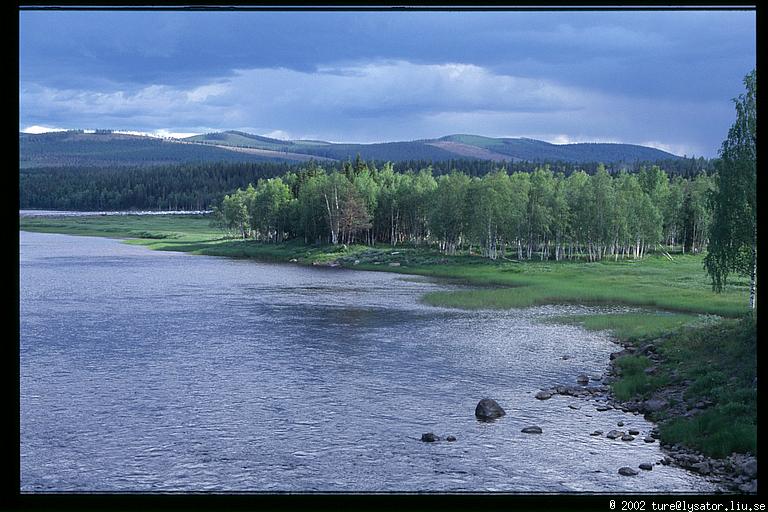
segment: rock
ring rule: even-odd
[[[541,390],[543,391],[540,391],[535,394],[535,398],[539,399],[540,400],[546,400],[551,398],[552,394],[546,391]]]
[[[477,418],[485,420],[495,419],[506,414],[505,410],[494,400],[489,398],[485,398],[480,400],[476,407],[475,414]]]
[[[631,351],[625,349],[620,351],[612,353],[609,355],[610,360],[615,360],[613,359],[619,358],[632,353]]]
[[[647,355],[651,353],[655,352],[655,348],[653,344],[647,344],[637,350],[635,354],[642,355]]]
[[[741,473],[749,477],[757,477],[757,461],[754,459],[750,459],[741,465],[740,470]]]
[[[638,471],[635,470],[629,467],[620,467],[618,471],[619,474],[625,476],[634,476],[638,474]]]
[[[541,427],[537,426],[530,426],[522,429],[521,432],[526,433],[536,434],[540,434],[543,432],[542,431]]]
[[[639,435],[640,432],[638,430],[634,429],[629,429],[628,432],[631,435]]]
[[[646,437],[643,439],[645,443],[651,443],[655,442],[655,439],[651,437]]]
[[[695,463],[691,465],[691,469],[692,469],[699,473],[703,475],[707,475],[711,472],[711,468],[709,463],[705,461],[706,462],[703,462]]]
[[[570,404],[567,406],[571,409],[576,410],[580,410],[580,406],[574,405],[575,404]]]
[[[597,436],[602,435],[603,432],[599,430],[596,430],[589,435],[593,436]]]
[[[607,438],[611,439],[615,439],[620,437],[624,435],[624,433],[620,431],[614,429],[614,430],[609,431],[606,435]]]
[[[448,435],[446,438],[446,441],[450,442],[454,442],[458,439],[456,437],[452,435]]]
[[[639,468],[643,470],[649,471],[653,469],[653,465],[649,463],[641,463],[640,465],[639,463]]]
[[[654,399],[647,400],[642,403],[642,409],[646,412],[657,412],[665,408],[668,404],[666,400],[661,398],[652,398]]]
[[[596,407],[596,409],[597,411],[602,412],[610,410],[612,408],[609,406],[600,406]]]
[[[422,434],[421,439],[421,441],[426,442],[434,442],[439,440],[439,437],[435,435],[436,434],[429,432],[431,433],[426,433]]]
[[[564,355],[560,358],[563,360],[567,360],[571,358],[571,356],[569,355]]]
[[[587,385],[589,382],[589,376],[582,374],[577,377],[577,383],[583,385]]]
[[[757,492],[757,480],[752,480],[751,482],[745,483],[739,486],[739,490],[744,493],[746,493],[753,494]]]
[[[621,438],[622,441],[633,441],[635,438],[632,436],[628,434],[624,434]]]
[[[617,426],[624,426],[624,425],[623,421],[619,421],[618,423],[617,421]]]

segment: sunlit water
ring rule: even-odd
[[[395,274],[301,267],[152,251],[107,239],[21,232],[20,237],[20,293],[21,491],[335,491],[708,492],[713,487],[701,478],[678,468],[659,465],[632,478],[618,475],[617,468],[661,459],[658,443],[646,444],[642,439],[653,426],[638,416],[617,411],[597,412],[598,401],[560,396],[541,402],[532,396],[542,387],[574,383],[578,374],[601,375],[615,346],[606,335],[571,326],[540,324],[538,320],[548,315],[585,311],[576,307],[545,307],[522,310],[466,312],[420,305],[420,295],[446,286]],[[475,404],[481,397],[494,397],[508,413],[493,423],[478,422],[474,415]],[[592,430],[610,431],[620,421],[642,432],[632,443],[590,436]],[[457,442],[423,443],[419,439],[423,432],[457,436]],[[521,433],[523,426],[541,425],[541,435]]]

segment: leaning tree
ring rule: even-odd
[[[730,273],[750,277],[750,307],[754,309],[756,302],[757,246],[756,185],[756,73],[754,69],[743,79],[747,91],[734,99],[737,117],[720,149],[720,159],[717,164],[716,188],[710,197],[713,214],[708,252],[704,262],[705,267],[712,279],[713,289],[720,293]]]

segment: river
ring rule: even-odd
[[[711,492],[714,488],[706,480],[679,468],[659,465],[632,478],[618,475],[617,468],[662,459],[659,445],[642,442],[652,425],[639,416],[615,410],[596,412],[597,401],[563,396],[540,402],[533,396],[538,389],[558,384],[574,384],[578,374],[601,375],[615,346],[605,333],[588,332],[576,326],[542,324],[537,321],[548,315],[588,311],[581,307],[550,306],[508,311],[464,311],[431,307],[418,302],[421,294],[448,286],[398,274],[274,264],[155,251],[102,238],[20,232],[20,487],[22,492],[356,491],[663,492]],[[508,413],[490,424],[476,421],[474,407],[482,397],[494,397]],[[591,431],[615,429],[618,421],[642,432],[632,443],[588,435]],[[456,436],[456,442],[423,443],[418,439],[424,432]],[[540,425],[543,434],[523,434],[522,427]]]

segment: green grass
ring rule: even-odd
[[[659,336],[694,322],[700,321],[700,315],[681,313],[672,313],[653,311],[643,311],[639,312],[581,315],[561,316],[547,318],[548,322],[572,324],[578,324],[589,330],[609,330],[618,338],[628,341],[640,341]]]
[[[136,238],[131,243],[144,245],[153,249],[277,261],[296,259],[299,263],[328,263],[337,260],[341,265],[362,269],[414,274],[446,279],[456,283],[472,285],[473,288],[429,293],[422,298],[426,303],[438,306],[475,309],[482,308],[508,308],[557,303],[600,304],[625,304],[679,312],[712,314],[735,318],[748,310],[748,288],[746,282],[730,285],[722,294],[713,293],[700,255],[677,255],[673,263],[662,256],[650,256],[640,261],[565,262],[489,260],[471,255],[446,256],[428,247],[306,246],[297,241],[281,244],[269,244],[225,238],[221,231],[211,227],[204,216],[170,216],[107,216],[56,218],[20,217],[20,229],[26,230],[121,238]]]

